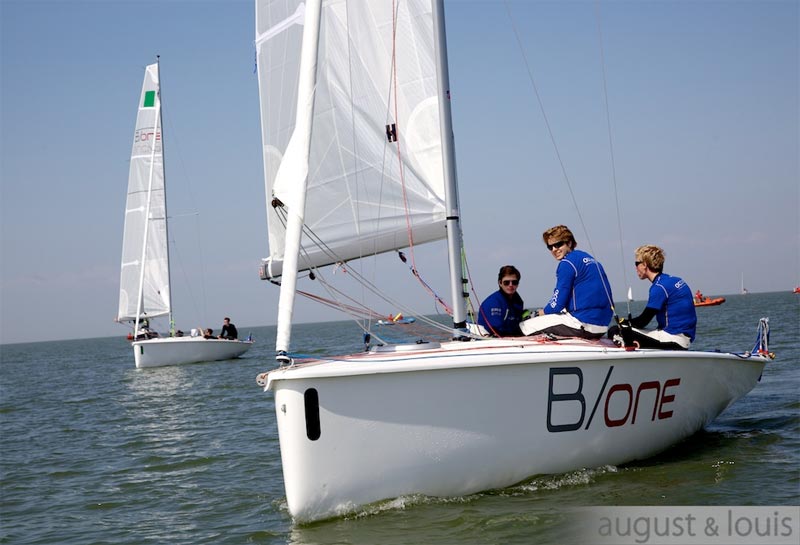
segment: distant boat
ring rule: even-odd
[[[170,278],[166,192],[161,115],[161,104],[159,62],[147,66],[139,104],[131,156],[125,215],[120,280],[119,304],[117,322],[132,322],[134,332],[127,337],[132,341],[136,368],[152,367],[235,358],[247,351],[253,343],[249,341],[204,338],[201,331],[197,336],[176,336],[173,323]],[[150,319],[165,315],[169,316],[170,336],[162,337],[150,328]]]
[[[798,294],[800,294],[800,286],[798,286],[794,288],[793,293]]]
[[[744,283],[743,274],[742,272],[741,279],[741,294],[747,294],[749,293],[747,289],[745,288]]]
[[[716,298],[704,298],[701,302],[695,299],[694,304],[695,307],[708,306],[715,306],[720,305],[727,300],[723,297],[718,297]]]
[[[385,320],[381,319],[377,320],[376,325],[387,325],[406,324],[410,324],[415,322],[417,320],[413,317],[404,317],[400,317],[390,318]]]
[[[725,302],[725,298],[723,297],[712,298],[704,296],[700,290],[697,290],[694,295],[693,301],[695,307],[706,306],[714,306],[719,305]]]

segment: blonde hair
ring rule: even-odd
[[[555,238],[554,239],[566,241],[572,250],[578,245],[570,229],[564,225],[557,225],[545,231],[542,236],[544,243],[548,245],[548,240]]]
[[[645,245],[638,247],[635,251],[635,260],[643,262],[648,268],[656,272],[662,272],[665,259],[665,254],[662,249],[657,246],[651,245]]]

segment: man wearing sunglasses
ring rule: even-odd
[[[500,268],[498,276],[498,290],[486,298],[482,303],[479,310],[478,323],[483,329],[482,333],[487,333],[493,337],[522,336],[519,325],[524,309],[523,301],[517,290],[521,274],[513,265],[507,265]]]
[[[537,316],[521,323],[521,331],[526,335],[540,334],[597,339],[605,335],[613,315],[611,288],[602,265],[589,254],[576,248],[577,244],[572,232],[563,224],[547,230],[543,234],[543,239],[547,248],[558,262],[556,273],[557,282],[552,297],[545,307],[537,312]]]

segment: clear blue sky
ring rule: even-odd
[[[494,291],[497,267],[510,262],[523,271],[520,291],[528,306],[542,306],[553,288],[555,263],[542,246],[540,232],[561,222],[571,226],[582,246],[604,262],[619,301],[630,283],[637,299],[646,299],[647,285],[633,274],[633,248],[646,242],[667,250],[666,270],[709,295],[738,293],[742,276],[750,291],[788,291],[800,282],[800,248],[798,146],[798,1],[612,1],[596,2],[508,2],[591,243],[570,198],[503,1],[446,1],[454,122],[465,241],[473,281],[481,297]],[[2,69],[0,187],[0,343],[126,334],[127,330],[112,321],[116,314],[125,194],[135,110],[145,66],[161,55],[169,191],[178,327],[218,327],[226,314],[241,328],[275,323],[277,289],[257,279],[258,260],[267,254],[257,83],[254,73],[254,7],[252,1],[75,1],[1,0],[0,9]],[[604,103],[597,17],[601,29],[623,238],[621,250]],[[446,295],[442,245],[418,249],[421,273]],[[426,314],[434,309],[421,290],[409,282],[403,297]],[[344,318],[300,303],[297,314],[302,322]],[[407,281],[407,269],[389,261],[385,276],[399,285]]]

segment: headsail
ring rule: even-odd
[[[293,201],[292,188],[307,167],[308,185],[306,196],[305,224],[327,247],[321,250],[304,237],[300,270],[409,246],[409,228],[415,244],[445,238],[445,196],[430,1],[418,0],[397,3],[393,13],[392,3],[364,0],[322,3],[310,153],[307,165],[285,165],[292,157],[288,146],[295,132],[300,58],[305,6],[304,2],[262,0],[256,3],[256,39],[270,254],[270,276],[279,276],[282,270],[286,211]],[[279,169],[286,171],[278,178]]]
[[[146,314],[149,318],[170,313],[170,296],[163,153],[160,117],[161,108],[158,63],[147,66],[139,104],[131,156],[126,206],[121,267],[118,321],[136,320],[138,315]]]

